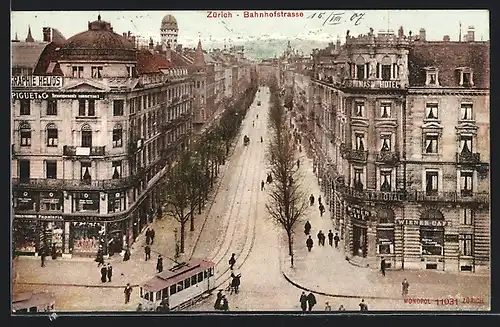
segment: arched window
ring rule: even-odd
[[[50,123],[46,126],[47,138],[47,146],[52,147],[57,147],[58,143],[58,131],[57,127],[54,123]]]
[[[20,130],[21,146],[31,146],[31,127],[29,123],[25,122],[24,122],[20,124],[19,129]]]
[[[421,217],[422,223],[420,227],[421,255],[443,255],[444,239],[444,226],[443,228],[444,216],[440,211],[436,209],[428,209],[422,213]]]
[[[355,77],[357,79],[364,79],[368,77],[368,73],[366,72],[367,66],[363,57],[362,56],[358,56],[355,61],[356,70],[355,73],[356,74]]]
[[[91,148],[92,146],[92,130],[90,125],[88,124],[84,124],[81,129],[81,146],[83,147],[87,147]]]
[[[380,224],[394,224],[395,216],[394,212],[392,209],[384,208],[383,209],[379,209],[377,212],[378,222]]]
[[[123,129],[121,125],[120,124],[116,124],[113,128],[112,140],[113,146],[114,147],[122,147],[123,145]]]

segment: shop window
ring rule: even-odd
[[[390,192],[392,189],[392,185],[391,181],[392,177],[392,171],[390,170],[381,170],[380,173],[380,191],[385,192]]]
[[[30,115],[30,100],[25,99],[21,99],[23,100],[20,100],[20,115]]]
[[[37,228],[37,221],[28,219],[13,219],[13,228],[12,235],[14,243],[15,251],[22,253],[36,253],[36,245],[38,237]]]
[[[117,212],[125,210],[125,193],[123,192],[111,192],[113,193],[108,193],[108,211],[109,213],[113,212]]]
[[[365,109],[364,104],[363,102],[357,102],[356,101],[354,110],[355,108],[354,116],[359,117],[364,117],[364,113]]]
[[[101,66],[92,66],[91,69],[91,74],[92,78],[97,79],[97,78],[101,78],[103,77],[102,73],[103,71],[103,67]]]
[[[463,154],[467,154],[472,153],[472,139],[473,139],[472,135],[461,135],[460,138],[460,153]]]
[[[461,104],[460,116],[460,120],[468,121],[469,120],[473,120],[473,115],[472,117],[473,109],[473,105],[471,104]]]
[[[443,255],[444,235],[444,227],[426,226],[420,226],[421,255]],[[422,220],[436,221],[440,221],[444,220],[444,217],[440,211],[434,209],[430,209],[423,213],[421,217]]]
[[[461,171],[460,174],[460,185],[461,195],[465,197],[469,197],[472,196],[473,192],[473,172],[471,171]]]
[[[72,74],[73,78],[83,78],[83,74],[84,68],[83,66],[73,66],[72,69]]]
[[[425,153],[428,154],[437,154],[438,152],[438,134],[436,133],[428,133],[424,135],[425,143]]]
[[[472,225],[473,223],[473,219],[474,211],[470,208],[461,208],[460,211],[460,223],[463,225]]]
[[[92,178],[90,172],[91,166],[91,162],[81,162],[81,180],[85,182],[90,183],[90,182]]]
[[[362,133],[355,133],[355,150],[358,151],[364,151],[364,134]]]
[[[50,99],[48,100],[47,101],[47,115],[52,115],[56,116],[58,114],[57,105],[57,100],[55,99]]]
[[[115,126],[114,130],[113,128],[112,137],[113,147],[122,147],[123,143],[123,130],[121,126]]]
[[[103,228],[102,224],[96,223],[73,222],[70,231],[73,247],[73,252],[88,253],[92,253],[94,256],[99,247]]]
[[[358,191],[362,191],[364,187],[363,184],[363,169],[358,168],[354,168],[354,178],[353,183],[354,189]]]
[[[75,200],[75,208],[77,212],[83,211],[87,211],[98,212],[99,210],[99,194],[96,192],[89,193],[91,192],[87,193],[77,193],[76,192],[74,202]]]
[[[390,228],[377,228],[377,254],[384,255],[394,254],[394,227]]]
[[[57,147],[58,143],[58,130],[56,125],[52,123],[48,125],[47,125],[46,129],[47,133],[47,146],[50,147]]]
[[[23,192],[17,192],[15,197],[16,203],[16,209],[20,211],[31,211],[35,210],[35,200],[32,195],[31,192],[25,191],[21,191]]]
[[[391,118],[391,104],[389,103],[382,103],[381,106],[381,118]]]
[[[22,159],[18,161],[19,167],[19,178],[22,180],[29,180],[30,178],[30,161],[28,160]]]
[[[49,179],[57,179],[57,161],[48,161],[48,160],[44,163],[46,163],[46,178]]]
[[[113,115],[116,116],[123,116],[124,112],[124,100],[114,100],[113,103]]]
[[[460,234],[459,237],[459,241],[460,255],[463,256],[473,256],[473,235],[471,234]]]
[[[381,152],[391,151],[392,147],[391,146],[391,141],[392,135],[390,134],[382,134],[381,137],[381,144],[382,142],[381,148]]]
[[[434,120],[438,119],[438,104],[436,103],[430,103],[426,104],[425,114],[425,118]]]
[[[25,146],[27,147],[31,146],[31,126],[27,123],[23,123],[22,125],[21,123],[20,130],[21,146]]]
[[[426,179],[426,195],[430,196],[434,196],[437,195],[438,191],[438,172],[436,171],[426,171],[425,175]]]

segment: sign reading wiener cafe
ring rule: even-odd
[[[399,219],[401,220],[396,220],[397,225],[414,226],[420,226],[439,227],[444,227],[452,225],[447,221],[443,220],[429,220],[403,219]]]
[[[348,205],[346,208],[346,213],[350,218],[362,221],[367,221],[371,215],[371,212],[358,206],[352,205]]]
[[[56,100],[61,99],[61,100],[68,99],[104,99],[105,96],[104,93],[94,92],[67,92],[63,93],[59,92],[52,92],[30,91],[12,91],[12,99],[17,100],[43,100],[52,99]]]

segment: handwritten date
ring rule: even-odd
[[[316,19],[323,20],[322,26],[329,25],[337,25],[343,23],[347,20],[354,23],[356,26],[360,24],[366,13],[360,12],[354,13],[351,15],[349,15],[344,12],[315,12],[306,18],[312,19]]]

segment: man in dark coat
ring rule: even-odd
[[[107,268],[104,264],[101,268],[100,273],[101,271],[101,282],[106,282],[107,278]]]
[[[127,285],[124,290],[125,298],[125,304],[128,304],[130,300],[130,298],[132,291],[132,286],[131,288],[130,283],[127,283]]]
[[[313,307],[317,302],[316,303],[316,299],[313,293],[309,293],[307,297],[308,307],[308,311],[311,311]]]
[[[309,235],[308,239],[306,241],[306,245],[308,249],[308,250],[310,253],[313,246],[313,241],[310,235]]]
[[[108,263],[107,268],[107,274],[108,282],[111,282],[112,277],[113,269],[111,265],[111,264]]]
[[[363,298],[360,304],[359,303],[360,311],[368,311],[368,307],[366,303],[365,304],[364,300]]]
[[[297,159],[297,168],[300,168],[300,159]]]
[[[131,252],[130,254],[130,250],[131,249],[127,248],[126,247],[123,259],[123,261],[127,261],[130,260]]]
[[[332,246],[333,246],[333,241],[334,235],[332,231],[330,229],[328,235],[329,245]]]
[[[44,247],[43,246],[40,250],[41,263],[41,267],[44,267],[45,266],[46,252]]]
[[[231,282],[231,286],[234,290],[237,295],[239,287],[240,284],[241,274],[235,275],[233,274],[235,273],[231,273],[231,277],[233,278]]]
[[[310,205],[311,207],[314,203],[314,198],[313,194],[311,194],[310,199]]]
[[[304,233],[307,235],[309,235],[311,229],[311,225],[309,221],[308,220],[305,224],[304,229]]]
[[[145,235],[146,237],[146,245],[149,245],[151,242],[151,231],[149,227],[146,231]]]
[[[148,261],[150,259],[151,249],[149,245],[146,245],[145,250],[145,261]]]
[[[222,297],[222,301],[221,310],[226,311],[228,311],[229,310],[228,301],[224,294]]]
[[[408,295],[409,283],[406,279],[407,278],[405,278],[402,283],[402,296],[406,296]]]
[[[385,276],[386,265],[385,258],[382,257],[381,259],[380,268],[383,276]]]
[[[335,245],[335,248],[338,248],[338,244],[340,240],[339,235],[338,237],[338,233],[335,233],[334,241]]]
[[[235,253],[233,253],[229,261],[230,269],[233,270],[234,265],[236,261],[235,257]]]
[[[320,204],[319,207],[320,215],[322,218],[324,211],[325,213],[325,209],[323,204]]]
[[[156,268],[157,272],[160,273],[163,271],[163,259],[161,255],[158,255],[157,263]]]
[[[214,305],[214,309],[217,310],[221,310],[221,303],[223,295],[222,293],[222,289],[220,289],[217,294],[217,297]]]
[[[320,194],[318,197],[318,202],[321,206],[322,202],[322,199]]]
[[[264,186],[265,184],[263,180],[261,182],[261,190],[264,190]]]
[[[300,295],[300,300],[299,300],[300,302],[302,311],[306,311],[307,309],[307,297],[305,293],[306,292],[302,292],[301,297]]]
[[[151,229],[150,234],[151,244],[155,243],[154,242],[155,234],[155,230],[153,229]]]

